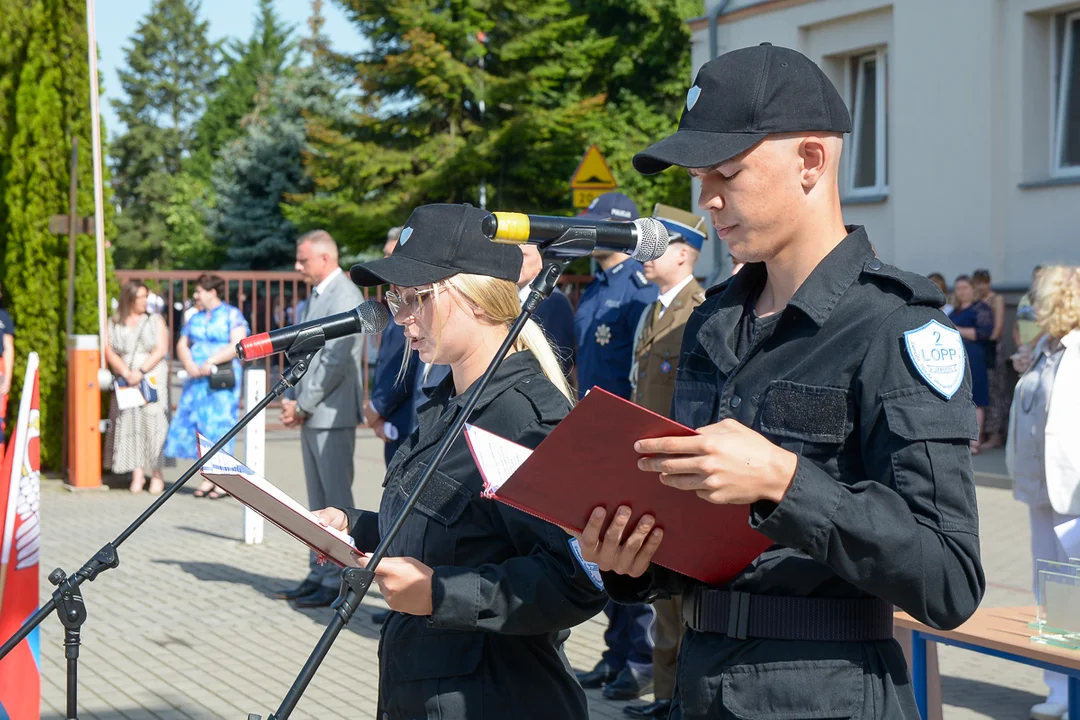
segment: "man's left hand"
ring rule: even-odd
[[[798,456],[773,444],[763,436],[732,419],[725,419],[719,423],[699,428],[699,435],[687,437],[671,437],[640,440],[635,445],[635,451],[648,456],[639,459],[638,465],[641,470],[660,473],[662,483],[677,489],[696,492],[701,498],[716,504],[751,504],[764,499],[779,503],[791,485],[798,464]]]
[[[392,610],[418,616],[429,616],[433,613],[432,592],[432,583],[433,569],[412,557],[391,557],[383,559],[375,569],[375,580],[383,597]],[[367,557],[359,559],[361,566],[366,567]]]

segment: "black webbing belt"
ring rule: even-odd
[[[893,608],[891,604],[875,598],[825,598],[758,595],[697,587],[683,598],[683,617],[688,626],[695,631],[722,634],[738,639],[755,638],[789,640],[866,642],[890,639],[893,635]]]

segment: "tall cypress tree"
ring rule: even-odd
[[[2,275],[6,297],[17,328],[16,343],[17,360],[12,395],[18,395],[25,371],[25,359],[32,350],[40,355],[41,453],[43,467],[59,465],[66,375],[66,345],[65,338],[67,237],[55,235],[49,231],[49,215],[68,213],[69,161],[72,137],[80,140],[78,213],[89,216],[93,211],[89,88],[86,43],[85,8],[78,0],[0,0],[0,15],[15,19],[0,36],[0,191],[0,248],[3,252]],[[75,331],[97,333],[95,251],[92,236],[78,236]]]
[[[50,25],[54,28],[58,44],[58,60],[62,69],[60,77],[64,119],[69,146],[71,137],[79,137],[77,213],[88,218],[95,212],[92,148],[92,124],[90,100],[90,80],[87,47],[86,4],[81,0],[55,0],[50,3]],[[98,321],[96,253],[95,237],[91,234],[77,235],[76,257],[74,332],[78,334],[98,334]],[[106,298],[117,297],[119,288],[115,278],[112,251],[108,246],[105,253]],[[111,241],[116,235],[113,206],[105,201],[103,208],[105,220],[105,238]],[[105,198],[110,178],[109,168],[103,164],[102,170]],[[65,287],[67,272],[67,252],[62,258]],[[103,137],[106,129],[102,126]]]
[[[172,180],[180,171],[193,146],[194,126],[213,87],[217,63],[215,46],[208,40],[208,21],[198,21],[199,0],[154,0],[150,12],[138,25],[130,47],[126,49],[127,67],[118,73],[126,99],[112,101],[126,132],[112,143],[114,179],[112,186],[122,211],[116,220],[119,232],[115,245],[118,265],[125,267],[168,266],[168,225],[165,218],[171,197],[176,193]]]

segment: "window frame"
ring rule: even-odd
[[[1054,16],[1051,31],[1051,60],[1050,65],[1051,77],[1050,150],[1051,156],[1050,160],[1051,176],[1055,178],[1080,178],[1080,164],[1072,165],[1063,165],[1064,137],[1065,112],[1068,105],[1065,96],[1072,79],[1071,72],[1080,70],[1065,60],[1077,51],[1072,46],[1073,39],[1069,29],[1074,23],[1080,25],[1080,7]],[[1080,109],[1080,97],[1074,100]],[[1059,43],[1059,28],[1062,41]]]
[[[888,149],[887,122],[887,48],[879,47],[872,50],[851,54],[846,58],[845,67],[848,103],[852,110],[852,131],[850,141],[851,150],[846,163],[845,196],[851,198],[871,197],[887,195],[889,190],[887,176]],[[862,111],[861,99],[865,94],[862,68],[870,61],[875,61],[875,82],[876,86],[875,105],[875,181],[873,185],[860,187],[855,185],[860,146],[859,130]]]

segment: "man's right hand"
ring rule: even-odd
[[[313,511],[313,514],[323,526],[330,527],[340,531],[348,532],[348,519],[345,513],[340,509],[333,507]]]
[[[615,517],[606,531],[602,532],[607,512],[599,506],[595,509],[581,534],[572,533],[577,537],[583,559],[597,564],[602,571],[607,571],[638,578],[646,572],[663,538],[663,530],[654,527],[654,517],[644,514],[632,532],[627,533],[627,524],[632,513],[628,506],[620,506],[616,511]]]

